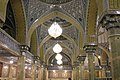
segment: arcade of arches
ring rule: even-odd
[[[120,69],[120,0],[0,0],[0,80],[120,80],[120,73],[119,75]],[[62,30],[62,34],[55,38],[49,35],[48,31],[54,22],[58,23],[58,24]],[[56,44],[60,44],[55,49],[56,51],[60,47],[63,49],[57,54],[53,49]],[[58,61],[56,55],[60,55]],[[56,31],[60,31],[57,28]]]

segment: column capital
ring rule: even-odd
[[[34,60],[40,60],[40,57],[38,56],[34,56]]]
[[[79,66],[79,61],[74,61],[74,67],[75,67]]]
[[[104,15],[105,16],[101,19],[100,23],[103,28],[106,28],[106,30],[113,28],[120,28],[120,14],[108,14]]]
[[[77,58],[77,59],[80,63],[84,63],[86,56],[85,55],[81,56],[83,55],[79,55]]]
[[[21,52],[28,51],[30,51],[30,47],[26,45],[20,45],[20,48]]]
[[[86,45],[83,47],[86,52],[86,53],[91,54],[95,53],[97,45],[96,44],[92,45],[93,44],[89,44],[87,45]]]
[[[40,57],[38,56],[33,56],[34,60],[34,63],[40,64],[41,62]]]
[[[30,49],[29,46],[25,45],[19,45],[21,53],[21,55],[22,55],[30,59],[33,59],[33,55],[30,53]]]

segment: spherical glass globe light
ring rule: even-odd
[[[56,38],[62,34],[62,29],[58,23],[56,22],[54,22],[48,30],[49,35],[55,38]]]
[[[62,47],[57,43],[53,48],[53,51],[56,53],[60,53],[62,51]]]
[[[56,60],[61,60],[62,59],[62,55],[60,54],[58,54],[55,56]]]
[[[62,60],[57,60],[57,64],[59,64],[59,65],[63,63]]]

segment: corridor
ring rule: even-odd
[[[120,80],[120,47],[120,0],[0,0],[0,80]]]

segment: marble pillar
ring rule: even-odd
[[[112,80],[120,80],[120,73],[119,75],[120,69],[120,14],[116,14],[112,13],[114,14],[105,15],[101,21],[102,25],[103,28],[107,28],[106,29],[108,32],[108,38],[110,47],[109,48],[110,52],[110,56],[112,71]]]

